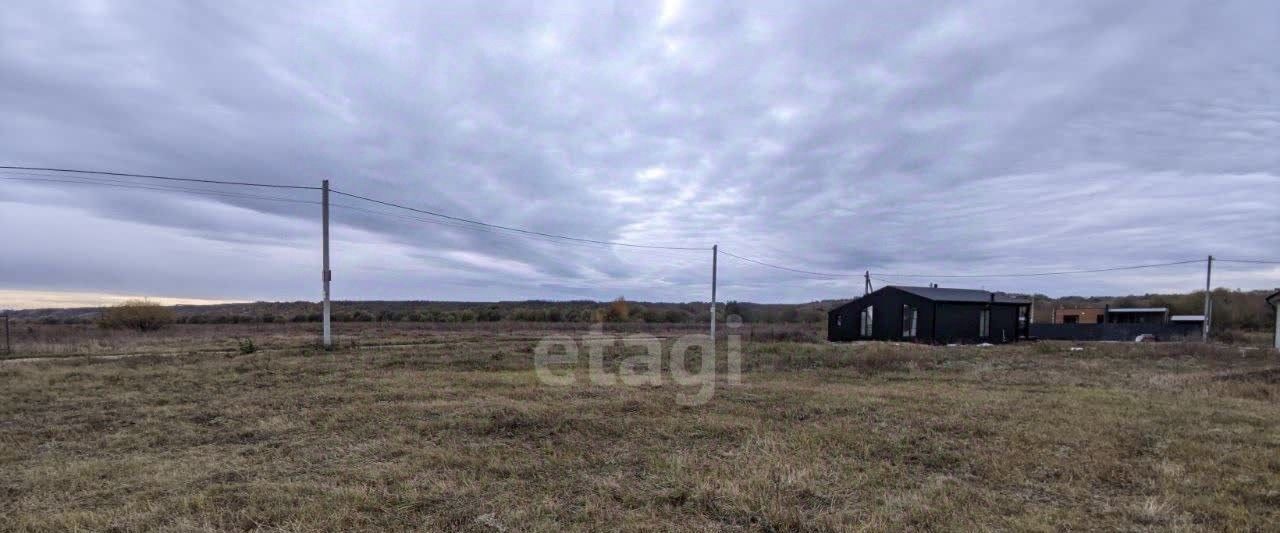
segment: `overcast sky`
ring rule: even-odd
[[[1205,257],[1280,259],[1280,2],[829,2],[407,3],[200,2],[22,2],[5,5],[0,23],[0,164],[96,169],[316,186],[327,177],[336,189],[500,224],[591,239],[721,249],[766,262],[809,271],[944,274],[1030,272],[1168,262]],[[248,198],[0,179],[0,308],[126,295],[213,300],[315,300],[320,298],[319,206]],[[332,237],[335,299],[628,299],[689,301],[709,299],[710,253],[560,243],[368,213],[394,210],[335,196]],[[1066,295],[1190,291],[1203,285],[1203,263],[1139,271],[1041,278],[901,281]],[[824,280],[720,257],[720,299],[791,302],[861,294],[862,279]],[[1214,285],[1249,288],[1280,287],[1278,266],[1222,264]],[[306,201],[318,200],[317,192],[187,186]]]

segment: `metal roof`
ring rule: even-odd
[[[1198,321],[1203,322],[1205,319],[1204,315],[1170,315],[1170,321]]]
[[[1274,306],[1280,309],[1280,291],[1277,292],[1267,297],[1266,300]]]
[[[947,288],[901,286],[893,285],[888,287],[895,288],[933,301],[950,302],[985,303],[991,302],[1013,304],[1028,304],[1028,301],[997,294],[992,298],[993,293],[983,290]]]
[[[1159,307],[1157,308],[1110,308],[1109,313],[1167,313],[1168,309],[1164,307]]]

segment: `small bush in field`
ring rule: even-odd
[[[246,355],[251,354],[256,352],[256,346],[251,338],[247,338],[239,340],[238,345],[239,352]]]
[[[107,309],[103,311],[98,321],[98,326],[109,329],[134,329],[145,332],[158,330],[174,322],[175,318],[172,310],[159,304],[143,300],[129,300],[121,304]]]

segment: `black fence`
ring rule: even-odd
[[[1200,339],[1202,327],[1198,324],[1130,324],[1106,323],[1104,324],[1031,324],[1030,335],[1035,338],[1050,340],[1099,341],[1132,341],[1140,335],[1151,334],[1161,341],[1192,339]]]

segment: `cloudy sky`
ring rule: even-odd
[[[1065,295],[1189,291],[1203,285],[1203,263],[1102,274],[1034,278],[906,279],[890,274],[989,274],[1099,268],[1200,258],[1280,259],[1280,3],[1272,2],[745,2],[407,2],[402,5],[367,2],[27,2],[5,6],[0,25],[0,165],[75,168],[317,186],[326,177],[337,190],[493,223],[596,240],[680,247],[710,247],[793,269],[857,275],[868,268],[883,279]],[[321,296],[318,192],[117,180],[149,186],[215,190],[226,195],[43,181],[42,172],[0,171],[0,308],[103,300],[122,295],[215,300],[316,300]],[[333,212],[334,297],[342,299],[440,299],[613,298],[688,301],[708,299],[711,253],[559,242],[476,229],[337,195]],[[859,294],[862,279],[807,276],[720,256],[721,299],[792,302]],[[1280,287],[1280,266],[1238,263],[1215,266],[1215,285],[1250,288]]]

